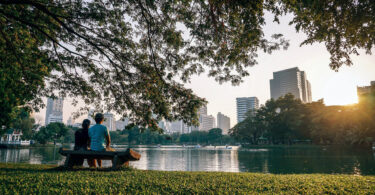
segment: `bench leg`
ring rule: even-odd
[[[119,159],[117,155],[116,154],[112,161],[112,169],[114,169],[118,168]]]
[[[72,158],[70,154],[68,154],[66,158],[64,166],[68,168],[71,168],[73,163],[72,162]]]
[[[123,166],[124,166],[128,167],[129,165],[129,160],[120,158],[116,155],[113,159],[112,164],[112,169],[117,169]]]

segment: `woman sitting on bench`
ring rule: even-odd
[[[95,118],[96,124],[91,127],[90,126],[89,133],[90,143],[90,147],[92,151],[114,151],[114,149],[110,147],[110,145],[111,141],[109,132],[106,126],[102,125],[102,124],[104,120],[104,115],[100,113],[96,113]],[[98,163],[99,167],[101,167],[102,163],[101,159],[95,159]],[[94,159],[92,167],[96,167],[96,163]]]
[[[78,129],[75,133],[75,141],[74,150],[88,150],[89,143],[89,139],[88,132],[90,124],[90,120],[86,119],[82,122],[82,128]],[[74,164],[80,166],[82,166],[84,161],[84,158],[77,158]],[[88,159],[88,164],[90,164],[90,162]]]

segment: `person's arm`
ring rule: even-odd
[[[111,141],[109,134],[106,136],[106,148],[109,148]]]
[[[110,146],[111,141],[110,136],[108,129],[106,129],[106,136],[105,134],[106,140],[106,148],[109,148]]]

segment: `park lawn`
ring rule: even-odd
[[[332,175],[326,174],[281,174],[242,173],[208,172],[152,171],[129,169],[124,169],[117,171],[113,171],[86,169],[82,169],[71,171],[64,171],[59,169],[52,165],[39,165],[0,163],[0,194],[101,194],[148,194],[152,193],[161,194],[215,194],[219,193],[224,194],[232,194],[236,193],[243,194],[257,193],[272,194],[320,194],[324,193],[335,194],[375,194],[375,176]]]

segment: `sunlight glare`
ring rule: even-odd
[[[360,83],[361,79],[354,74],[352,74],[349,72],[340,72],[342,73],[338,73],[331,77],[326,84],[323,89],[323,95],[324,101],[326,105],[345,105],[358,103],[357,90],[357,84]]]

